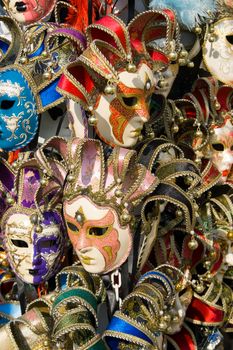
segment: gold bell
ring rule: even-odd
[[[172,131],[173,133],[177,133],[179,130],[179,129],[178,125],[174,124],[172,127]]]
[[[27,57],[23,56],[25,57],[21,57],[20,60],[21,65],[22,64],[26,64],[28,60]]]
[[[12,205],[14,203],[14,199],[13,198],[9,196],[9,198],[8,196],[6,200],[7,204]]]
[[[233,231],[228,231],[227,236],[228,239],[232,241],[233,239]]]
[[[196,250],[198,246],[198,242],[194,239],[191,239],[188,244],[188,247],[192,250]]]
[[[117,198],[121,198],[123,195],[122,191],[120,189],[116,189],[115,193],[114,193]]]
[[[88,120],[88,124],[91,126],[95,126],[97,124],[97,120],[95,116],[93,115],[89,117]]]
[[[75,177],[71,174],[70,173],[67,177],[67,181],[70,182],[74,181]]]
[[[183,51],[182,49],[179,55],[180,58],[186,58],[188,56],[188,52],[187,51],[183,49]]]
[[[178,62],[180,66],[185,66],[187,64],[187,60],[184,58],[179,58]]]
[[[210,42],[214,42],[216,40],[216,36],[214,35],[210,35],[208,38],[208,39]]]
[[[168,84],[167,83],[165,79],[162,79],[158,81],[158,84],[159,88],[163,88],[162,89],[167,87]]]
[[[201,35],[202,29],[201,27],[195,27],[194,32],[195,30],[195,33],[199,35],[200,33]]]
[[[129,63],[127,66],[127,71],[131,73],[135,73],[137,69],[135,65],[133,63]]]
[[[41,233],[43,231],[43,227],[41,225],[37,225],[35,228],[36,233]]]
[[[42,178],[40,181],[40,184],[43,186],[47,184],[47,179],[46,178]]]
[[[194,62],[190,61],[187,63],[187,67],[190,68],[194,68]]]
[[[52,78],[52,73],[50,72],[45,72],[43,75],[44,79],[49,80]]]
[[[216,99],[215,104],[215,108],[216,110],[220,110],[221,106],[220,104]]]
[[[177,53],[175,52],[170,52],[168,56],[171,61],[176,61],[178,57]]]
[[[33,224],[37,224],[38,220],[38,214],[32,214],[30,217],[30,222]]]
[[[128,224],[131,220],[131,215],[127,212],[129,211],[124,211],[122,215],[121,216],[121,220],[126,224]]]
[[[115,87],[111,85],[108,84],[105,88],[104,91],[105,94],[113,95],[115,92]]]

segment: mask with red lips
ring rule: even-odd
[[[18,0],[4,0],[4,3],[8,11],[14,19],[24,25],[35,23],[40,20],[49,15],[52,11],[56,3],[56,0],[22,0],[24,1]]]

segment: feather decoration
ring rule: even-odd
[[[88,25],[88,0],[70,0],[69,3],[72,7],[68,7],[68,14],[66,18],[65,22],[73,28],[74,28],[83,32],[85,32],[86,28]],[[98,12],[101,6],[101,4],[100,0],[93,0],[92,3],[92,22],[96,22],[95,21],[98,16]]]
[[[163,9],[168,8],[172,10],[176,13],[178,21],[179,21],[180,25],[187,29],[191,30],[195,28],[195,26],[201,25],[205,23],[208,18],[211,18],[217,9],[216,2],[215,0],[151,0],[149,5],[151,9]]]

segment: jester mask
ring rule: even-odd
[[[43,196],[38,205],[36,194],[39,190],[41,174],[38,168],[28,165],[19,171],[19,180],[16,192],[15,201],[5,213],[2,220],[2,231],[4,239],[4,248],[7,253],[7,256],[12,269],[18,277],[27,283],[38,284],[47,280],[56,273],[57,269],[59,268],[64,246],[64,228],[61,215],[57,209],[46,209],[52,194],[55,195],[56,191],[48,195]]]
[[[154,176],[142,165],[137,162],[135,151],[116,147],[107,162],[100,141],[89,139],[73,139],[72,143],[54,136],[47,145],[41,147],[37,152],[37,158],[48,172],[56,176],[60,173],[64,180],[64,193],[63,212],[69,237],[82,265],[88,272],[104,274],[114,270],[122,265],[130,255],[135,227],[142,225],[145,232],[155,229],[154,234],[156,238],[156,230],[153,225],[153,220],[142,219],[140,210],[145,198],[158,186],[158,178]],[[63,171],[57,170],[57,163],[50,166],[44,152],[44,147],[53,147],[60,151],[69,172],[62,175]],[[134,214],[138,207],[137,215]]]
[[[76,62],[68,66],[58,84],[58,89],[61,93],[77,102],[81,103],[88,114],[89,125],[94,126],[96,132],[100,139],[110,146],[118,146],[130,148],[134,147],[140,139],[144,124],[148,122],[150,117],[149,108],[151,97],[155,87],[155,81],[153,70],[158,71],[168,66],[169,60],[168,56],[169,48],[165,46],[163,52],[145,48],[148,42],[162,37],[167,39],[172,36],[172,29],[174,24],[172,20],[171,11],[149,11],[137,17],[127,26],[118,18],[112,15],[105,17],[87,28],[87,35],[90,45],[79,58]]]

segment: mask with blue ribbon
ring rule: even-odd
[[[11,151],[24,148],[36,135],[38,127],[38,114],[43,112],[61,103],[65,99],[56,89],[61,74],[66,63],[75,59],[85,49],[85,39],[82,33],[69,28],[64,28],[54,23],[43,23],[39,25],[32,26],[23,33],[13,19],[4,17],[0,17],[0,22],[7,26],[11,35],[11,42],[0,36],[0,51],[2,54],[0,61],[0,104],[0,149]],[[26,44],[30,41],[30,45]]]

